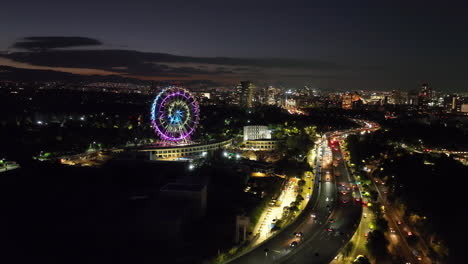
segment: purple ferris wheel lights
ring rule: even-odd
[[[187,140],[193,133],[198,123],[199,117],[199,110],[198,103],[190,92],[180,87],[175,86],[171,86],[164,89],[157,95],[152,104],[151,111],[151,122],[154,129],[161,139],[166,141],[177,142]]]

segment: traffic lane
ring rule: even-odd
[[[307,230],[304,234],[304,241],[309,236],[321,229],[314,224],[316,223],[310,216],[313,211],[319,215],[320,215],[321,219],[329,207],[323,201],[335,191],[332,185],[321,182],[320,190],[316,190],[313,194],[306,208],[296,221],[269,240],[268,240],[262,245],[240,257],[228,263],[242,263],[246,264],[255,263],[269,263],[290,253],[291,249],[289,246],[295,239],[292,234],[300,227],[299,229],[305,229],[307,226]],[[269,249],[267,254],[264,249]],[[316,180],[320,177],[316,176]]]
[[[408,261],[412,263],[416,263],[419,262],[410,250],[405,244],[402,240],[406,239],[406,238],[402,236],[398,228],[398,225],[397,225],[391,222],[393,221],[388,221],[389,227],[389,229],[392,229],[396,231],[394,233],[390,232],[389,234],[391,246],[395,249],[395,251],[399,253],[399,255],[404,256],[406,261]]]
[[[406,255],[407,260],[411,260],[413,262],[420,262],[420,260],[414,255],[412,251],[412,247],[408,245],[407,238],[407,232],[410,230],[405,230],[406,226],[398,224],[400,221],[396,216],[396,214],[391,206],[388,206],[387,202],[384,198],[382,194],[384,191],[379,189],[385,187],[384,185],[378,184],[380,182],[371,176],[372,183],[373,182],[374,186],[378,193],[380,199],[386,207],[386,212],[384,216],[386,217],[388,223],[398,232],[395,232],[399,235],[400,241],[404,241],[402,242],[399,248],[404,252],[403,255]],[[425,263],[430,263],[430,259],[424,253],[424,257]]]
[[[308,248],[312,238],[313,241],[315,237],[330,236],[330,233],[326,230],[329,225],[329,214],[327,205],[334,202],[321,202],[316,211],[317,217],[316,219],[310,217],[309,220],[303,222],[301,226],[297,230],[296,232],[303,232],[303,238],[298,240],[299,243],[297,248],[289,251],[288,253],[292,254],[303,251],[304,246]],[[275,259],[281,261],[278,263],[288,263],[289,258],[287,255],[286,258],[281,259],[277,258]],[[285,257],[284,255],[281,257]]]
[[[321,190],[315,207],[301,215],[302,221],[295,227],[295,231],[285,230],[282,232],[286,235],[279,240],[286,239],[287,243],[281,243],[280,248],[274,248],[270,250],[271,244],[265,244],[265,247],[274,253],[262,260],[267,262],[279,259],[287,254],[299,250],[295,248],[291,249],[289,246],[292,241],[297,241],[299,246],[305,241],[315,234],[324,230],[328,223],[328,218],[333,207],[336,202],[336,199],[326,199],[334,196],[336,193],[335,185],[330,182],[325,182],[321,181]],[[293,232],[302,232],[303,236],[300,239],[294,238]],[[314,214],[316,218],[311,217],[310,214]]]
[[[323,226],[323,229],[310,239],[307,240],[297,248],[297,252],[291,252],[291,255],[280,263],[327,263],[332,260],[343,246],[347,243],[354,233],[359,224],[362,208],[361,206],[349,204],[345,204],[343,205],[337,205],[334,215],[335,219],[333,223],[329,223]],[[332,227],[333,231],[328,231],[327,227]]]
[[[320,190],[315,201],[315,206],[311,207],[312,203],[309,202],[308,207],[295,223],[292,224],[273,238],[261,246],[241,257],[231,262],[232,263],[256,263],[260,262],[269,263],[277,260],[291,252],[298,251],[296,248],[292,249],[288,246],[294,241],[303,242],[323,231],[328,224],[328,219],[335,203],[337,202],[336,195],[336,186],[331,182],[323,181],[319,182]],[[297,232],[303,232],[303,237],[298,240],[292,235],[295,228]],[[309,215],[314,212],[318,217],[315,219],[311,219]],[[316,174],[315,181],[324,176],[320,174]],[[317,171],[319,171],[321,166],[321,162],[318,162]],[[267,254],[264,249],[269,249]],[[324,148],[327,146],[324,142]],[[314,192],[313,196],[318,193]]]
[[[359,225],[362,213],[362,205],[354,203],[349,193],[348,197],[346,197],[349,201],[345,203],[339,201],[333,213],[332,218],[334,219],[333,223],[329,223],[325,224],[324,229],[307,240],[294,251],[280,263],[328,263],[334,258],[339,251],[350,239]],[[347,173],[346,169],[343,164],[340,164],[343,171],[345,176]],[[333,230],[328,231],[328,227]]]
[[[291,238],[294,229],[307,229],[307,232],[304,233],[304,237],[299,242],[310,240],[310,236],[314,237],[323,232],[324,228],[327,224],[327,220],[333,205],[330,205],[326,198],[330,196],[335,195],[334,201],[336,202],[336,191],[333,184],[329,182],[322,182],[316,186],[320,186],[320,190],[323,186],[323,191],[319,193],[315,202],[317,219],[312,219],[308,218],[309,214],[314,211],[310,208],[306,208],[301,216],[291,225],[261,246],[241,257],[231,262],[232,263],[257,263],[261,262],[268,263],[276,260],[291,252],[298,251],[298,249],[287,248],[295,238]],[[321,161],[327,145],[327,144],[324,142],[320,155]],[[339,148],[334,153],[332,150],[332,155],[341,154]],[[317,172],[321,169],[322,162],[318,162]],[[337,244],[338,248],[330,252],[336,252],[341,248],[341,244]],[[324,178],[320,173],[316,173],[316,180],[320,177]],[[341,170],[346,171],[346,167],[342,166]],[[265,249],[268,249],[268,255],[265,250]],[[310,201],[308,207],[312,204]],[[333,253],[330,257],[334,257]],[[313,197],[316,193],[318,192],[314,192]]]
[[[411,250],[411,248],[408,243],[406,239],[407,239],[405,230],[403,230],[402,226],[398,224],[398,219],[397,221],[393,220],[396,218],[393,215],[392,209],[387,207],[385,216],[389,225],[389,227],[393,228],[396,232],[393,234],[398,234],[399,240],[399,241],[404,243],[398,243],[398,247],[403,254],[401,255],[405,255],[406,259],[412,262],[413,263],[420,262]]]

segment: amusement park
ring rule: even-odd
[[[228,147],[232,144],[232,139],[216,142],[211,142],[208,144],[201,144],[191,138],[199,122],[200,116],[200,109],[197,101],[189,91],[181,87],[173,86],[169,86],[161,91],[155,98],[151,107],[151,124],[160,140],[150,145],[140,147],[138,150],[149,154],[149,160],[166,159],[175,159],[185,157],[205,155],[210,151]]]

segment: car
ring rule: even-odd
[[[391,233],[395,233],[395,230],[394,229],[390,227],[390,231]]]
[[[298,243],[297,241],[294,241],[290,243],[290,247],[293,248],[297,247]]]
[[[303,236],[303,232],[296,232],[295,235],[297,237],[302,237]]]

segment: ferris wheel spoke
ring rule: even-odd
[[[183,140],[188,137],[193,133],[194,129],[198,123],[199,117],[199,108],[197,102],[190,92],[180,87],[171,86],[162,90],[156,97],[152,104],[151,115],[152,124],[155,130],[163,140],[178,141]]]

